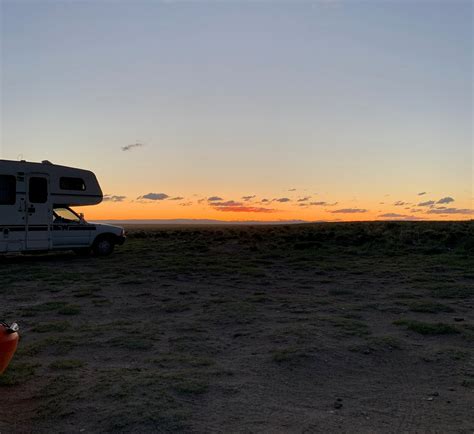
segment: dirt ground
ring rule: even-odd
[[[0,379],[0,433],[57,432],[293,432],[297,433],[474,432],[474,222],[454,223],[369,223],[278,226],[130,227],[128,242],[108,258],[82,258],[70,253],[0,258],[0,319],[19,322],[22,329],[20,347],[8,371]]]

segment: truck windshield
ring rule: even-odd
[[[80,223],[80,217],[71,210],[72,209],[66,208],[54,208],[53,212],[54,216],[54,223]]]

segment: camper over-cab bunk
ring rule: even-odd
[[[82,214],[78,214],[70,207],[96,205],[103,201],[103,194],[96,177],[91,171],[52,164],[48,161],[37,163],[22,161],[0,160],[0,253],[17,252],[38,252],[54,250],[72,250],[81,254],[93,253],[99,256],[105,256],[111,254],[115,245],[121,245],[126,240],[123,228],[102,224],[90,223],[84,220]]]

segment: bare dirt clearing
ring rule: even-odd
[[[21,346],[7,373],[0,378],[0,392],[7,405],[0,406],[0,432],[161,432],[165,431],[227,432],[472,432],[474,428],[474,227],[472,223],[370,223],[235,227],[131,227],[129,241],[110,258],[80,258],[67,254],[0,258],[2,298],[0,318],[18,321],[22,327]]]

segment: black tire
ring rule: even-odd
[[[99,237],[94,243],[94,244],[92,248],[93,251],[96,256],[108,256],[113,252],[115,244],[112,239],[113,238],[109,237],[105,236],[106,237]]]
[[[90,255],[91,251],[91,249],[89,248],[79,248],[73,250],[76,255],[82,257],[86,257]]]

